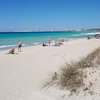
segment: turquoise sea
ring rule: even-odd
[[[25,46],[29,46],[41,44],[45,42],[46,43],[48,43],[48,39],[52,40],[53,41],[57,41],[61,38],[65,38],[63,39],[67,40],[81,38],[86,38],[88,36],[93,37],[94,34],[99,34],[100,32],[100,31],[68,31],[70,32],[66,31],[68,32],[0,32],[0,50],[6,49],[14,47],[18,47],[17,46],[18,41],[22,41],[24,47]]]

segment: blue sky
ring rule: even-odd
[[[40,29],[41,30],[49,30],[66,29],[70,29],[89,28],[100,28],[100,0],[0,0],[0,31],[7,31],[26,30],[30,30],[28,29],[36,30]]]

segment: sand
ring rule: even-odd
[[[60,70],[61,66],[67,62],[74,60],[77,60],[85,56],[100,46],[100,39],[89,39],[91,40],[83,39],[78,39],[76,40],[72,40],[64,43],[64,45],[59,46],[61,47],[49,46],[45,47],[39,46],[23,47],[22,50],[22,52],[18,52],[20,54],[16,55],[13,55],[5,54],[9,51],[7,50],[0,51],[0,100],[62,100],[62,98],[59,99],[54,96],[56,92],[52,92],[52,95],[49,95],[44,92],[40,92],[43,90],[41,89],[46,80],[50,77],[51,74]],[[59,94],[66,92],[64,91]],[[76,100],[75,98],[72,100]],[[15,50],[17,51],[17,49]]]

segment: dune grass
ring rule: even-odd
[[[42,88],[47,87],[49,87],[57,83],[56,81],[58,80],[58,74],[56,72],[50,76],[52,77],[48,79],[45,83]]]
[[[62,67],[60,72],[58,73],[55,72],[50,79],[50,80],[45,83],[44,87],[46,87],[56,84],[56,85],[61,87],[63,89],[69,90],[71,92],[77,92],[78,89],[80,89],[80,87],[84,86],[84,74],[83,69],[85,68],[98,66],[96,65],[100,64],[100,48],[97,49],[91,53],[87,55],[88,56],[81,59],[78,61],[67,63],[63,66]]]
[[[69,64],[67,64],[63,67],[62,67],[59,80],[58,83],[59,86],[60,84],[61,88],[62,88],[72,91],[76,91],[76,89],[83,85],[83,78],[82,78],[83,76],[83,72],[79,69],[78,62],[72,62]]]

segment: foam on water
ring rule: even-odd
[[[5,48],[16,47],[18,45],[4,45],[0,46],[0,48]]]
[[[82,33],[73,35],[71,35],[76,37],[79,36],[89,36],[90,35],[91,36],[96,34],[100,34],[100,32],[96,32],[92,33]]]
[[[99,32],[90,31],[92,32],[78,31],[73,31],[75,32],[71,31],[73,32],[30,32],[24,33],[26,32],[20,33],[22,32],[17,32],[13,33],[15,32],[9,33],[11,32],[7,33],[8,32],[4,33],[0,33],[0,50],[2,49],[6,49],[14,47],[17,47],[17,44],[19,40],[22,41],[23,45],[24,44],[23,46],[27,46],[31,45],[29,46],[34,45],[38,45],[44,43],[48,43],[48,39],[49,39],[54,42],[57,41],[58,41],[62,38],[66,40],[71,40],[79,38],[85,38],[89,35],[92,36],[96,34],[100,34],[100,30]]]

